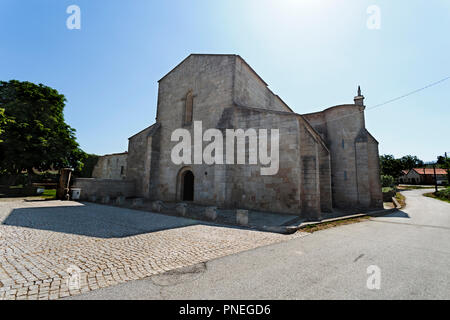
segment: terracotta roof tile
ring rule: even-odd
[[[434,175],[434,169],[432,168],[413,168],[412,170],[416,171],[419,174],[424,175],[422,174],[429,175]],[[447,174],[447,173],[446,169],[438,168],[436,168],[436,174],[439,175],[443,175]]]

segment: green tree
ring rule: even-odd
[[[381,175],[381,179],[382,187],[394,187],[395,183],[394,177],[389,175]]]
[[[75,130],[65,123],[63,112],[65,105],[66,98],[56,90],[41,84],[37,85],[30,82],[21,82],[14,79],[8,82],[0,81],[0,108],[4,109],[4,115],[8,120],[0,134],[0,140],[4,140],[0,144],[0,170],[16,176],[26,170],[30,178],[34,168],[41,171],[66,167],[80,168],[85,157],[85,153],[80,149],[75,137]]]
[[[83,167],[78,169],[79,170],[75,170],[74,175],[81,178],[91,178],[93,170],[98,161],[99,156],[94,154],[86,154],[86,157],[83,162]]]
[[[447,173],[447,179],[450,184],[450,158],[447,157],[447,154],[444,155],[446,156],[438,156],[437,159],[437,163],[439,168],[441,168],[446,169]]]
[[[2,132],[3,132],[6,125],[7,120],[5,115],[4,114],[4,109],[0,108],[0,136]],[[3,141],[1,140],[0,140],[1,143]]]
[[[380,157],[380,164],[381,174],[391,176],[395,178],[398,178],[402,173],[403,168],[402,163],[400,159],[395,159],[393,155],[383,155],[381,156]]]
[[[410,169],[424,166],[424,162],[421,160],[416,156],[408,155],[404,156],[400,159],[402,170]]]

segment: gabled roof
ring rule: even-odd
[[[410,170],[413,170],[420,175],[434,175],[434,169],[432,168],[414,168]],[[436,168],[436,174],[439,175],[443,175],[447,174],[447,170],[445,169],[440,168]]]
[[[128,153],[126,150],[125,152],[119,153],[106,154],[102,156],[99,157],[117,156],[122,155],[127,155]]]
[[[191,54],[184,59],[172,69],[167,73],[159,80],[157,81],[159,82],[162,80],[171,73],[184,63],[186,60],[192,56],[222,56],[235,57],[239,58],[242,62],[246,64],[253,73],[267,86],[269,86],[267,84],[254,70],[241,56],[234,54]]]
[[[159,80],[157,81],[159,82],[165,78],[167,76],[174,71],[180,66],[188,59],[192,56],[238,56],[234,54],[190,54],[167,73]]]
[[[293,110],[284,102],[280,96],[274,93],[273,92],[269,87],[267,83],[262,78],[240,55],[234,54],[190,54],[172,69],[161,78],[158,82],[162,81],[164,78],[174,71],[180,66],[189,58],[192,56],[222,56],[235,57],[241,60],[250,70],[267,88],[272,95],[277,99],[289,110],[293,112]]]
[[[158,128],[159,127],[159,123],[155,123],[151,125],[142,130],[128,138],[129,139],[131,139],[136,136],[142,133],[147,130],[153,128],[151,127],[156,128],[154,127]],[[153,132],[151,129],[150,132]]]

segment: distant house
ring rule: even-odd
[[[414,168],[409,170],[402,170],[403,175],[399,177],[399,182],[409,184],[423,184],[428,185],[435,184],[435,173],[433,168]],[[437,184],[442,184],[447,181],[447,173],[446,169],[436,168],[436,176]]]
[[[399,183],[408,183],[407,175],[409,171],[410,170],[402,170],[402,174],[398,179]]]

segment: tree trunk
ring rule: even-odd
[[[28,168],[27,171],[27,186],[30,187],[32,186],[32,180],[33,170],[32,168]]]

